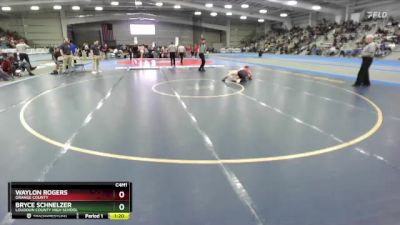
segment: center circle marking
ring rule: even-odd
[[[369,104],[373,108],[376,113],[376,121],[372,128],[360,136],[346,142],[336,145],[320,149],[307,151],[302,153],[265,157],[246,158],[230,159],[210,160],[182,159],[166,158],[144,157],[129,155],[118,154],[82,148],[76,146],[68,145],[52,139],[40,133],[31,127],[27,122],[25,118],[25,112],[26,110],[32,102],[45,95],[56,90],[84,82],[93,81],[91,80],[86,80],[65,85],[45,91],[26,102],[22,108],[19,115],[20,121],[23,127],[30,133],[37,138],[49,144],[62,148],[67,148],[72,151],[96,156],[133,161],[147,162],[152,163],[175,164],[204,165],[231,164],[243,164],[267,162],[289,160],[316,156],[344,149],[345,148],[364,141],[378,131],[383,122],[383,114],[380,108],[371,100],[366,97],[352,91],[347,90],[343,88],[336,87],[354,95],[360,98]]]
[[[153,92],[165,96],[173,97],[176,98],[176,95],[161,91],[157,89],[159,87],[163,85],[180,82],[191,81],[210,81],[215,82],[215,80],[209,79],[183,79],[179,80],[171,80],[157,83],[154,85],[152,87]],[[225,94],[215,95],[179,95],[180,98],[218,98],[231,96],[236,95],[241,93],[246,89],[243,85],[232,82],[228,84],[233,84],[241,88],[234,92]]]

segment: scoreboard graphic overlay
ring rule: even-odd
[[[96,219],[127,220],[130,218],[132,210],[132,182],[10,182],[8,185],[8,210],[11,214],[13,219]]]

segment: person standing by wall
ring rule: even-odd
[[[189,49],[191,56],[192,59],[194,56],[194,49],[192,45],[190,45]]]
[[[180,63],[183,64],[183,60],[184,58],[186,49],[185,46],[181,45],[178,47],[178,51],[180,58]]]
[[[63,68],[65,73],[67,73],[67,67],[69,71],[72,70],[72,63],[73,57],[71,54],[70,46],[70,42],[68,38],[67,37],[64,41],[64,43],[59,47],[60,49],[61,54],[63,58]]]
[[[205,59],[205,55],[207,47],[206,45],[206,41],[205,39],[201,39],[201,42],[199,48],[199,56],[201,60],[201,64],[199,68],[199,71],[205,72],[205,71],[204,67],[206,62]]]
[[[133,46],[129,45],[128,46],[128,50],[130,61],[132,61],[133,57],[133,53],[134,55],[133,50]]]
[[[134,58],[138,58],[139,56],[139,49],[137,44],[134,44],[132,48],[133,56]]]
[[[175,66],[175,62],[176,54],[177,49],[174,43],[172,41],[168,48],[168,51],[170,56],[171,66]]]
[[[84,42],[83,47],[85,51],[85,55],[88,59],[90,52],[89,44],[85,43]]]
[[[59,75],[57,74],[61,73],[61,69],[62,67],[61,63],[58,59],[60,56],[61,58],[61,53],[59,48],[57,46],[55,49],[54,47],[54,52],[52,57],[55,64],[55,70],[51,73],[49,74],[54,75]],[[87,53],[83,54],[86,55],[86,54]]]
[[[24,39],[21,39],[17,45],[15,46],[18,54],[21,61],[25,60],[27,62],[31,65],[30,58],[29,60],[29,55],[28,55],[26,50],[31,47],[29,46],[25,43]],[[36,69],[36,67],[32,67],[32,65],[30,69],[32,70]]]
[[[195,58],[197,58],[197,56],[199,52],[199,45],[197,44],[196,43],[193,49]]]
[[[373,41],[374,38],[373,35],[367,35],[365,39],[366,44],[367,44],[363,49],[361,54],[362,58],[362,64],[360,69],[358,73],[357,79],[353,86],[356,87],[363,85],[364,86],[370,86],[369,71],[369,69],[373,61],[373,58],[377,50],[377,46]]]
[[[72,65],[73,67],[77,62],[75,57],[77,54],[77,45],[74,44],[72,39],[71,41],[70,39],[70,47],[71,55],[73,56]]]
[[[101,52],[103,56],[102,58],[104,59],[108,59],[108,55],[107,54],[109,50],[107,43],[105,43],[101,48]]]
[[[100,72],[99,67],[101,55],[100,53],[101,51],[99,43],[99,41],[95,41],[94,44],[91,49],[91,52],[93,56],[93,67],[92,74],[96,74]]]
[[[144,46],[142,43],[140,46],[139,44],[138,50],[139,48],[140,59],[143,59],[144,58],[144,54],[145,50],[144,51]]]

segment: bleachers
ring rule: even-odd
[[[267,53],[278,54],[325,55],[333,56],[338,54],[343,51],[348,52],[348,56],[357,56],[363,46],[363,41],[364,37],[371,34],[375,36],[375,43],[383,47],[377,52],[377,56],[384,56],[392,52],[400,41],[400,33],[398,23],[396,19],[391,19],[371,21],[364,21],[357,23],[350,21],[339,24],[330,22],[324,20],[314,27],[309,26],[304,28],[295,27],[290,30],[274,30],[260,40],[246,44],[243,48],[255,51],[262,49]]]

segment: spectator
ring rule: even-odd
[[[101,49],[100,48],[99,41],[95,41],[93,46],[92,47],[91,52],[93,56],[93,68],[92,73],[94,74],[96,74],[102,71],[99,70],[100,59],[101,57],[100,53]]]
[[[178,51],[180,58],[180,63],[183,64],[183,61],[185,54],[186,49],[185,48],[183,45],[181,45],[178,47]]]
[[[27,48],[31,48],[25,43],[24,39],[21,39],[17,45],[16,46],[17,53],[19,54],[19,58],[22,62],[24,60],[31,65],[30,58],[29,60],[29,55],[27,53]],[[36,67],[32,67],[29,69],[33,70],[37,68]]]
[[[15,74],[19,75],[20,77],[21,73],[27,71],[30,76],[34,76],[34,75],[31,71],[31,65],[27,62],[23,60],[18,60],[18,59],[16,52],[13,58],[12,57],[13,67],[14,65],[13,69],[15,69]]]
[[[61,73],[62,67],[62,63],[59,59],[59,57],[63,56],[61,55],[61,51],[60,50],[57,46],[54,50],[54,52],[52,56],[53,60],[55,64],[55,70],[50,74],[52,75],[56,75],[60,73]]]
[[[175,66],[175,62],[176,54],[177,49],[174,43],[172,41],[171,44],[169,46],[167,50],[168,50],[170,56],[171,66]]]
[[[70,42],[68,38],[67,37],[64,41],[64,42],[60,47],[59,46],[61,55],[63,58],[63,68],[65,73],[72,70],[72,60],[73,58],[71,54],[72,54],[70,46]]]
[[[13,78],[16,74],[16,69],[14,65],[14,57],[12,56],[7,56],[4,61],[3,61],[1,65],[2,71],[8,76],[2,76],[4,80],[4,77],[9,77]]]
[[[101,48],[101,52],[103,56],[102,58],[104,59],[108,59],[108,55],[107,54],[109,50],[107,43],[105,43]],[[127,49],[129,47],[128,45]]]

